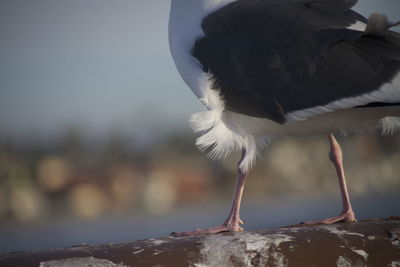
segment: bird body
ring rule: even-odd
[[[396,24],[388,22],[386,16],[374,14],[368,19],[351,10],[358,0],[172,0],[169,27],[169,39],[171,52],[179,72],[186,83],[205,106],[206,110],[193,115],[190,120],[194,131],[203,133],[196,143],[202,149],[212,148],[209,155],[214,158],[224,158],[234,150],[242,150],[242,158],[238,165],[239,179],[250,171],[260,150],[271,137],[283,135],[330,135],[331,152],[340,150],[332,133],[346,133],[380,129],[385,133],[393,132],[400,127],[400,34],[389,29]],[[330,157],[338,171],[339,178],[345,180],[340,157]],[[341,196],[347,195],[347,189]]]
[[[314,135],[332,132],[337,133],[383,128],[383,133],[400,126],[399,119],[389,117],[400,116],[399,106],[354,109],[372,103],[400,103],[400,36],[385,29],[376,36],[386,38],[385,34],[396,39],[388,44],[384,41],[372,40],[366,32],[367,20],[349,9],[348,1],[318,1],[328,7],[334,2],[343,6],[333,13],[320,12],[321,7],[308,7],[304,4],[312,1],[276,0],[172,0],[169,30],[171,52],[182,78],[206,107],[207,111],[194,114],[191,119],[194,131],[207,132],[196,142],[201,149],[213,147],[210,155],[215,158],[224,158],[235,149],[246,148],[247,153],[242,164],[243,171],[248,171],[254,163],[259,149],[265,144],[268,137],[279,135]],[[372,55],[365,53],[366,48],[374,51]],[[359,119],[346,120],[350,115]],[[345,43],[346,37],[351,43]]]

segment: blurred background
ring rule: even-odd
[[[84,0],[0,0],[0,253],[21,250],[29,250],[62,247],[85,243],[104,243],[130,241],[137,239],[164,236],[171,232],[211,226],[222,223],[229,211],[235,180],[235,165],[240,155],[235,155],[222,162],[211,161],[196,149],[194,143],[196,136],[191,132],[188,122],[189,115],[202,109],[196,98],[180,79],[169,54],[167,35],[169,1],[143,0]],[[246,229],[271,228],[337,215],[342,209],[335,172],[328,159],[328,142],[326,137],[307,138],[282,138],[275,140],[265,152],[249,178],[244,197],[242,215],[247,222]],[[367,135],[339,138],[343,148],[351,198],[359,219],[400,215],[400,136]],[[396,0],[361,0],[355,9],[366,16],[375,11],[388,14],[393,21],[400,19],[400,2]]]

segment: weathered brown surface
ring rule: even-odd
[[[352,224],[337,224],[329,226],[294,226],[271,230],[265,230],[252,232],[232,233],[195,237],[150,239],[130,243],[78,246],[69,248],[44,251],[13,253],[0,255],[0,266],[96,266],[100,267],[111,266],[294,266],[298,267],[307,266],[400,266],[400,218],[394,217],[386,220],[368,220]]]

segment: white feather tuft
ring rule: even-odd
[[[400,117],[386,117],[380,121],[380,126],[382,135],[391,135],[399,131],[400,131]]]
[[[201,151],[211,149],[208,156],[213,159],[224,159],[235,150],[245,149],[246,153],[239,167],[242,171],[246,173],[250,171],[256,160],[261,147],[265,146],[266,142],[262,138],[258,138],[248,132],[249,129],[245,129],[239,125],[241,120],[228,111],[224,111],[224,104],[218,91],[215,90],[210,86],[205,95],[201,100],[208,108],[209,110],[193,114],[190,120],[192,128],[196,132],[203,132],[203,135],[197,139],[196,144]]]

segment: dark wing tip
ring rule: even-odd
[[[305,0],[305,4],[310,7],[323,12],[333,14],[339,14],[344,12],[350,9],[356,5],[358,1],[359,0]]]

